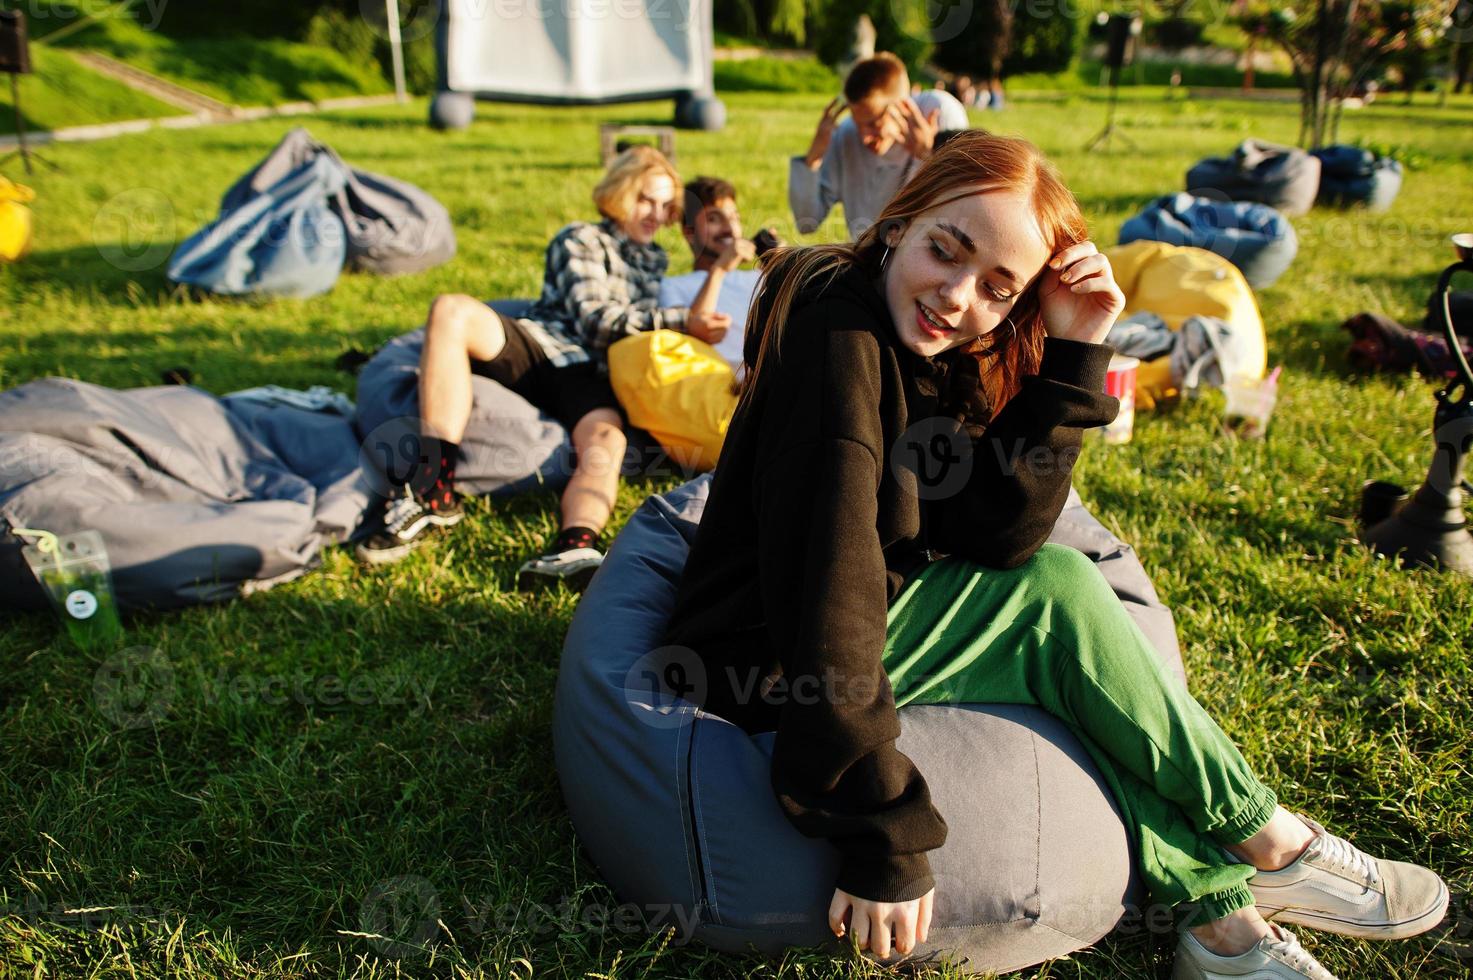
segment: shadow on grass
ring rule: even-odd
[[[184,238],[173,238],[166,240],[135,242],[104,242],[65,249],[39,249],[31,253],[25,262],[15,265],[12,274],[22,283],[52,286],[58,283],[84,283],[93,288],[95,300],[110,306],[137,307],[140,289],[145,296],[174,290],[175,286],[166,277],[168,261]]]

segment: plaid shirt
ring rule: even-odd
[[[658,244],[641,245],[629,239],[611,218],[595,224],[579,221],[560,230],[547,247],[542,294],[521,324],[557,367],[593,360],[604,363],[606,349],[615,341],[638,332],[661,328],[684,330],[689,309],[658,307],[659,284],[668,266],[668,256]]]

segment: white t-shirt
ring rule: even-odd
[[[739,371],[743,358],[744,329],[749,306],[760,279],[761,271],[737,269],[726,274],[717,298],[716,311],[729,315],[733,321],[724,339],[714,347],[729,363],[734,371]],[[661,308],[674,307],[689,307],[706,281],[708,273],[698,271],[679,276],[665,278],[661,281],[658,304]]]

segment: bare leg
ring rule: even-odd
[[[1314,832],[1300,820],[1279,806],[1268,823],[1252,837],[1240,844],[1228,848],[1235,856],[1261,870],[1270,871],[1282,869],[1298,858],[1314,839]],[[1262,938],[1272,934],[1268,925],[1255,908],[1250,907],[1236,911],[1223,918],[1195,927],[1190,930],[1202,944],[1215,953],[1231,956],[1246,952]]]
[[[420,414],[426,432],[452,443],[461,443],[472,409],[471,360],[490,361],[500,354],[506,342],[500,318],[484,304],[469,296],[458,294],[446,294],[437,297],[431,304],[420,362],[421,375],[419,388]]]
[[[1257,944],[1259,940],[1272,934],[1267,923],[1253,906],[1230,913],[1225,917],[1191,928],[1190,932],[1210,951],[1223,956],[1235,956],[1243,954]]]
[[[1295,861],[1308,847],[1316,835],[1307,825],[1282,807],[1278,807],[1268,823],[1255,835],[1242,843],[1228,848],[1235,856],[1262,871],[1273,871],[1282,869]]]
[[[585,527],[597,532],[602,530],[609,520],[618,489],[620,469],[627,442],[618,412],[612,409],[598,409],[587,414],[573,427],[572,438],[577,455],[577,466],[562,496],[561,505],[562,528]]]

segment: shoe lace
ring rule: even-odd
[[[423,513],[426,508],[410,493],[406,492],[404,496],[397,498],[390,503],[385,513],[384,524],[385,530],[391,534],[397,534]]]
[[[1344,839],[1328,833],[1322,833],[1318,840],[1318,853],[1321,861],[1340,871],[1349,873],[1373,886],[1379,882],[1379,872],[1375,861],[1348,841]]]
[[[1302,946],[1295,935],[1287,930],[1280,928],[1281,939],[1269,943],[1269,947],[1277,952],[1286,963],[1312,980],[1336,980],[1335,976],[1327,970],[1310,954]]]

